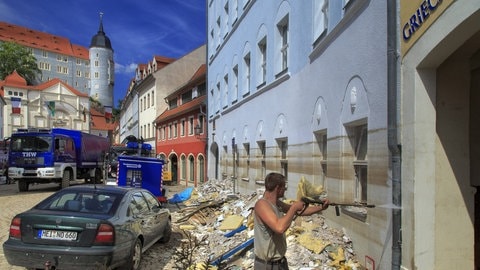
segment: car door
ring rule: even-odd
[[[147,247],[155,240],[157,231],[156,230],[157,226],[158,226],[156,217],[155,213],[151,211],[146,200],[141,191],[137,191],[132,194],[131,206],[135,209],[133,211],[136,222],[142,233],[144,237],[144,246]]]
[[[162,207],[157,198],[156,198],[149,192],[143,192],[143,194],[149,205],[151,213],[154,217],[157,227],[155,230],[155,234],[158,239],[160,239],[163,235],[166,225],[167,227],[167,223],[169,220],[169,210],[165,208]]]

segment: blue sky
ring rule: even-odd
[[[0,0],[0,20],[10,23],[68,38],[73,43],[88,48],[92,37],[97,33],[99,25],[99,13],[103,12],[103,21],[104,31],[111,41],[114,52],[115,69],[114,106],[118,106],[118,100],[123,99],[129,82],[134,76],[134,71],[138,63],[146,63],[153,59],[154,55],[177,58],[181,57],[206,43],[206,0],[142,0],[138,1],[128,0],[47,0],[42,1],[34,0]]]

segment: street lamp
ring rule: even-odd
[[[199,124],[197,124],[194,128],[194,132],[196,136],[199,136],[201,131],[201,128]]]
[[[202,137],[200,136],[202,131],[203,131],[202,127],[198,124],[194,127],[194,133],[197,139],[202,140],[206,140],[204,141],[208,140],[208,137]]]

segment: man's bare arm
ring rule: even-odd
[[[263,200],[258,200],[255,206],[255,213],[262,221],[262,222],[276,233],[282,234],[289,228],[294,217],[297,211],[303,209],[303,202],[300,201],[288,206],[286,206],[287,210],[284,216],[278,218],[271,206],[267,201]]]

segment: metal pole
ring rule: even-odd
[[[402,196],[401,161],[402,163],[401,146],[397,137],[398,127],[398,115],[397,111],[400,100],[397,96],[398,94],[398,73],[399,69],[398,54],[398,28],[397,24],[398,12],[398,0],[387,0],[387,61],[388,69],[387,73],[388,81],[388,106],[387,110],[388,134],[388,145],[390,152],[390,157],[391,163],[390,167],[392,174],[392,202],[395,207],[392,210],[392,270],[400,270],[402,259],[402,204]]]
[[[235,154],[236,145],[235,142],[235,138],[232,138],[232,159],[233,157],[232,163],[233,173],[232,177],[233,187],[233,193],[236,194],[236,182],[235,177],[236,179],[236,172],[235,174],[236,169]]]

